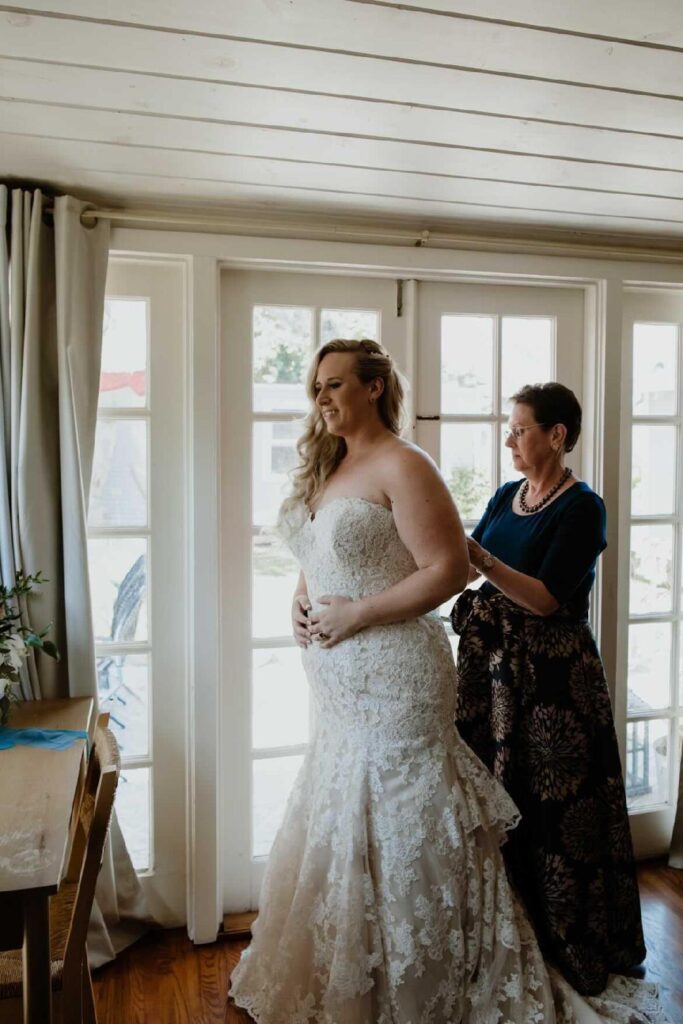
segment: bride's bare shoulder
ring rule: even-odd
[[[432,458],[422,449],[413,443],[402,438],[395,437],[387,444],[382,456],[382,469],[390,477],[410,475],[414,479],[439,478],[438,470]]]

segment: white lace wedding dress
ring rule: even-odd
[[[531,1024],[665,1021],[651,985],[615,978],[604,996],[585,1001],[544,964],[529,922],[510,888],[499,847],[519,817],[513,802],[459,737],[454,726],[454,663],[445,630],[436,612],[411,621],[370,628],[327,650],[313,644],[302,653],[314,703],[314,732],[270,856],[252,942],[233,973],[231,996],[261,1024]],[[359,498],[337,498],[320,509],[312,522],[302,511],[285,524],[285,534],[304,571],[311,600],[326,594],[356,598],[386,589],[416,570],[415,562],[399,538],[390,509]]]

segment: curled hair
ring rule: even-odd
[[[541,384],[525,385],[512,396],[512,402],[528,405],[533,411],[536,420],[543,428],[546,433],[554,426],[560,424],[565,425],[567,432],[564,448],[566,452],[571,452],[577,443],[581,431],[582,417],[582,409],[574,393],[567,387],[557,382],[550,382]]]
[[[312,407],[304,423],[304,431],[296,444],[300,462],[292,475],[293,485],[291,494],[283,504],[283,512],[288,511],[301,501],[309,507],[346,454],[346,441],[329,432],[316,402],[315,386],[321,360],[330,353],[350,353],[356,356],[354,370],[361,383],[368,384],[380,377],[385,387],[377,401],[378,414],[383,423],[392,433],[399,435],[403,427],[405,382],[388,353],[377,341],[365,339],[361,340],[335,339],[324,344],[314,355],[307,377],[306,388]]]

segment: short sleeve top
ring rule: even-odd
[[[518,480],[500,487],[490,500],[484,514],[472,533],[473,538],[498,559],[512,568],[542,581],[554,598],[578,621],[587,621],[590,592],[594,583],[597,559],[606,546],[606,512],[603,500],[584,482],[575,483],[539,512],[523,517],[512,510],[513,499],[520,485]],[[487,580],[481,588],[482,594],[495,593],[498,589]]]

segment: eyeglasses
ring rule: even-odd
[[[532,428],[546,426],[546,423],[535,423],[530,425],[522,426],[508,427],[504,432],[504,438],[506,441],[513,437],[516,442],[523,436],[525,432]]]

